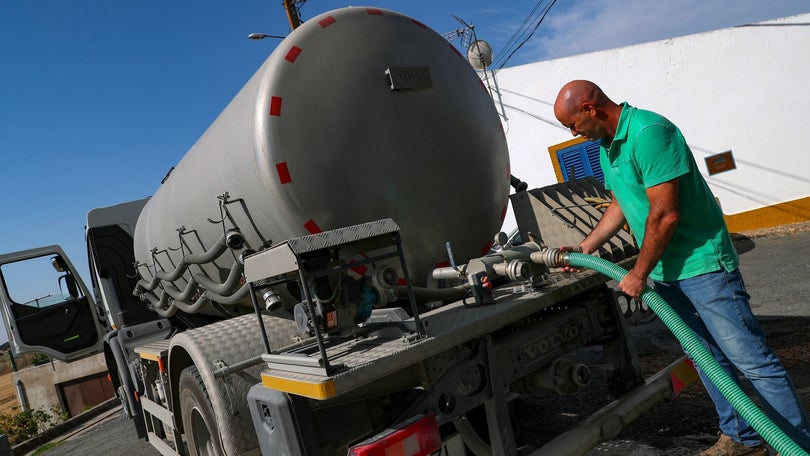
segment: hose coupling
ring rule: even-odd
[[[494,272],[501,276],[504,276],[508,278],[512,281],[521,281],[531,279],[531,269],[529,264],[523,261],[517,260],[511,260],[511,261],[500,263],[493,265]]]
[[[268,289],[263,293],[262,297],[265,303],[265,309],[270,312],[274,312],[282,308],[283,304],[283,300],[280,296],[276,291],[272,289]]]
[[[237,230],[229,230],[225,235],[225,242],[226,246],[232,250],[238,250],[242,249],[245,245],[245,239],[241,232]]]
[[[541,251],[532,253],[530,257],[533,262],[546,265],[548,267],[562,267],[570,264],[570,252],[557,248],[549,248]]]

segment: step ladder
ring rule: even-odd
[[[182,434],[178,432],[173,413],[169,409],[167,405],[171,403],[169,379],[167,371],[170,340],[167,339],[136,347],[135,352],[139,355],[142,372],[144,394],[140,396],[146,428],[148,442],[164,456],[188,456],[183,442]]]

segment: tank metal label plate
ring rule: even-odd
[[[432,88],[432,78],[428,67],[390,67],[384,72],[390,85],[391,90],[415,89],[424,88]]]

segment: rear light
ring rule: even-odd
[[[426,456],[440,450],[442,443],[437,422],[433,414],[422,416],[417,416],[392,429],[388,429],[377,435],[349,449],[349,456]]]

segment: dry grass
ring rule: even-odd
[[[11,374],[0,375],[0,414],[10,413],[14,407],[19,407],[14,386],[11,379]]]

